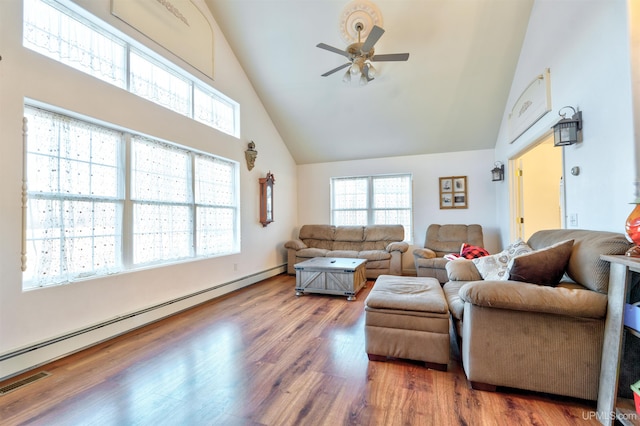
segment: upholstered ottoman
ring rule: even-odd
[[[446,371],[450,354],[449,325],[450,317],[447,303],[439,281],[430,277],[415,277],[380,275],[365,301],[365,346],[369,359],[373,361],[383,361],[390,357],[422,361],[430,368]]]

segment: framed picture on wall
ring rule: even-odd
[[[440,202],[440,209],[465,209],[468,207],[467,182],[467,176],[452,176],[450,177],[440,177],[439,180]]]
[[[440,208],[452,208],[453,206],[453,194],[449,193],[442,193],[440,197]]]

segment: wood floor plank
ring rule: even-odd
[[[370,281],[351,303],[344,297],[313,294],[296,297],[294,277],[280,275],[54,362],[39,369],[51,372],[51,376],[0,397],[0,424],[5,425],[256,425],[572,425],[599,424],[594,416],[595,403],[567,398],[499,388],[497,393],[472,390],[462,370],[454,340],[447,372],[428,369],[421,363],[404,360],[369,361],[364,350],[364,300],[374,283]]]

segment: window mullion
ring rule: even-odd
[[[125,64],[126,68],[125,73],[125,78],[126,90],[131,93],[131,68],[130,64],[131,62],[130,57],[131,59],[131,47],[127,42],[126,47],[126,53]]]
[[[133,203],[131,199],[131,134],[126,133],[124,137],[125,141],[124,154],[123,158],[124,164],[124,193],[125,193],[123,209],[123,222],[122,261],[125,269],[129,269],[133,263]]]
[[[196,197],[196,182],[195,175],[196,171],[195,160],[195,154],[190,152],[191,170],[190,176],[191,178],[191,205],[192,227],[191,237],[192,241],[193,252],[193,256],[198,256],[198,222],[197,211],[198,207]],[[193,101],[192,104],[193,107]]]
[[[368,179],[367,198],[367,225],[371,225],[374,224],[374,205],[373,207],[374,193],[373,195],[374,187],[373,182],[374,178],[370,176]]]

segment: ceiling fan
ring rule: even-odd
[[[409,53],[400,53],[376,55],[374,49],[375,44],[383,34],[385,30],[376,25],[373,26],[365,41],[361,42],[360,36],[364,27],[362,23],[358,22],[355,26],[358,36],[358,41],[351,44],[344,50],[322,43],[317,44],[318,47],[344,56],[350,61],[321,75],[324,77],[328,76],[347,67],[349,67],[343,78],[344,83],[349,83],[352,77],[359,77],[360,84],[364,85],[373,80],[376,75],[376,70],[371,62],[392,61],[407,61],[409,57]]]

